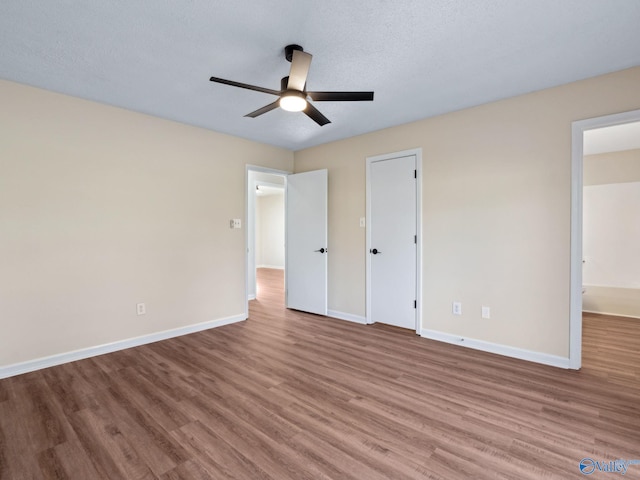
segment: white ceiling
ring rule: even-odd
[[[280,187],[269,186],[263,185],[258,185],[258,188],[256,190],[256,196],[260,197],[278,195],[284,195],[284,185]]]
[[[583,138],[583,154],[587,155],[636,149],[640,149],[640,122],[631,123],[594,129],[585,131]]]
[[[273,0],[268,2],[253,0],[137,0],[7,0],[0,2],[0,77],[10,80],[138,111],[295,150],[629,67],[640,65],[640,0]],[[210,75],[276,89],[290,67],[282,55],[285,44],[297,43],[314,56],[307,85],[309,90],[375,90],[374,102],[319,102],[315,104],[333,123],[320,127],[302,113],[289,113],[278,109],[254,119],[242,116],[276,99],[270,95],[208,82]]]

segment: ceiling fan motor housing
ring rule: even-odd
[[[285,57],[288,62],[292,62],[293,52],[297,50],[298,51],[304,51],[302,46],[295,44],[290,44],[285,47]]]

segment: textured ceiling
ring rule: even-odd
[[[172,0],[5,0],[0,3],[0,78],[11,80],[295,150],[617,70],[640,65],[640,0],[283,0],[262,1]],[[333,122],[321,128],[302,113],[289,113],[278,109],[254,119],[242,116],[275,100],[273,96],[208,82],[210,75],[276,89],[290,67],[282,55],[285,44],[300,43],[313,57],[307,86],[309,90],[375,90],[374,102],[324,102],[314,104]]]

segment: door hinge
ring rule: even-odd
[[[414,244],[417,244],[417,235],[414,235]]]
[[[418,301],[414,300],[414,309],[417,309],[417,302]]]
[[[417,179],[417,170],[414,170],[414,178]]]

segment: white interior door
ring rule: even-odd
[[[287,177],[286,200],[286,261],[285,265],[286,285],[286,305],[289,308],[323,315],[327,315],[327,218],[328,174],[326,169],[290,175]]]
[[[368,222],[369,256],[368,321],[372,323],[379,322],[416,330],[417,272],[417,205],[416,154],[394,158],[371,161],[368,166],[369,188],[369,217]]]

